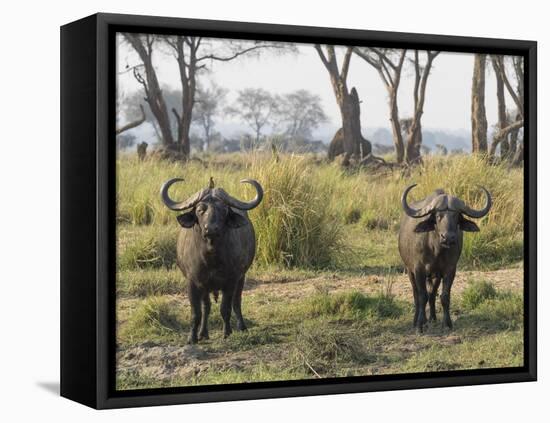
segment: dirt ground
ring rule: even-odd
[[[119,349],[117,356],[117,369],[120,374],[133,374],[146,375],[151,381],[157,381],[163,386],[169,386],[171,381],[199,379],[202,372],[208,372],[213,362],[219,371],[226,369],[237,371],[250,367],[257,363],[261,348],[257,351],[220,350],[205,348],[201,345],[169,345],[147,342]],[[351,290],[371,294],[388,290],[398,298],[408,301],[412,301],[411,289],[408,277],[404,274],[380,276],[344,277],[336,274],[298,280],[282,277],[277,281],[270,280],[248,279],[242,301],[274,300],[289,303],[303,299],[320,291],[334,293]],[[468,281],[474,279],[481,279],[492,282],[497,289],[520,291],[523,287],[523,267],[512,268],[486,272],[476,271],[461,271],[456,275],[451,295],[459,296],[466,286]],[[444,345],[461,344],[461,337],[452,332],[443,334],[428,334],[432,340]],[[411,337],[411,342],[404,342],[401,347],[408,349],[402,354],[414,354],[417,348],[424,347],[414,341],[415,335],[412,333],[405,336]],[[284,355],[286,351],[280,351],[276,348],[269,350],[269,360],[278,360],[277,355]],[[384,372],[382,368],[371,368],[368,373],[373,374]],[[187,307],[187,300],[178,295],[179,300]]]

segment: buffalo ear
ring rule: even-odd
[[[194,226],[197,221],[194,211],[191,211],[178,216],[177,215],[177,220],[180,225],[185,228],[190,228]]]
[[[419,233],[430,232],[435,230],[435,219],[433,215],[426,220],[422,221],[416,225],[414,232]]]
[[[469,220],[460,215],[459,226],[463,231],[468,232],[479,232],[480,230],[478,226],[475,222]]]
[[[227,221],[227,225],[231,228],[238,228],[243,226],[247,224],[248,223],[248,219],[244,216],[234,211],[230,208],[229,209]]]

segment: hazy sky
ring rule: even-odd
[[[299,44],[298,54],[277,55],[272,53],[262,54],[259,58],[246,57],[227,62],[213,62],[209,64],[211,72],[201,75],[200,80],[206,86],[211,79],[229,90],[228,103],[235,99],[237,91],[249,87],[256,88],[261,87],[275,94],[282,94],[301,89],[306,89],[320,96],[331,125],[341,126],[340,116],[327,72],[312,45]],[[424,127],[452,130],[470,130],[470,103],[473,62],[473,55],[468,53],[449,53],[443,52],[435,60],[428,82],[422,123]],[[351,60],[347,87],[356,87],[361,100],[361,120],[363,132],[372,127],[390,127],[387,92],[376,70],[354,54]],[[179,73],[175,59],[167,53],[159,50],[153,55],[160,83],[180,89]],[[403,72],[398,99],[401,118],[412,115],[413,106],[412,95],[414,73],[408,65]],[[486,107],[489,126],[497,121],[497,105],[494,72],[488,63],[486,86]],[[128,44],[119,43],[118,56],[119,71],[123,71],[127,65],[132,66],[140,61]],[[140,86],[129,71],[118,76],[120,94],[129,94]],[[340,65],[343,51],[339,51],[338,56]],[[510,107],[513,101],[508,97],[507,103]],[[421,58],[425,60],[425,53],[421,53]]]

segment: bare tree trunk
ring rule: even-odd
[[[408,164],[414,164],[421,161],[421,146],[422,142],[421,121],[425,99],[425,95],[429,74],[434,60],[440,52],[427,51],[427,58],[425,66],[421,69],[419,57],[419,52],[415,50],[415,58],[414,63],[415,67],[414,106],[414,113],[411,124],[407,136],[407,142],[406,155],[405,159]]]
[[[496,154],[496,149],[500,143],[500,154],[502,159],[507,159],[509,156],[509,151],[508,134],[502,137],[496,137],[497,133],[508,126],[504,88],[504,81],[498,69],[497,57],[491,55],[491,60],[495,73],[496,81],[498,112],[498,131],[494,134],[489,151],[489,157],[494,158]]]
[[[359,100],[356,89],[352,89],[351,94],[348,90],[346,81],[350,62],[353,51],[353,47],[348,47],[343,60],[341,71],[338,67],[334,46],[326,45],[326,56],[320,45],[314,45],[329,74],[332,86],[340,112],[342,120],[344,155],[343,165],[348,165],[352,157],[359,160],[360,156],[361,129]]]
[[[496,72],[502,80],[510,96],[513,100],[517,108],[516,120],[517,121],[500,131],[508,131],[514,139],[513,144],[517,144],[517,138],[524,121],[524,90],[523,59],[518,57],[513,57],[512,59],[517,83],[516,91],[512,86],[507,76],[503,56],[495,56],[494,65]],[[517,146],[517,150],[512,150],[510,155],[514,154],[512,161],[512,165],[517,165],[523,161],[524,147],[525,140]]]
[[[471,97],[471,112],[472,134],[472,153],[487,153],[487,123],[485,107],[485,76],[486,54],[476,54],[474,58],[474,64]]]
[[[397,163],[402,163],[404,159],[404,149],[403,138],[400,125],[398,108],[397,101],[397,90],[395,90],[390,94],[391,124],[392,130]]]
[[[521,143],[518,146],[517,151],[516,151],[512,160],[512,166],[519,166],[523,163],[524,157],[524,145],[525,144]]]
[[[167,107],[161,91],[155,69],[152,62],[152,56],[154,41],[154,37],[147,34],[143,40],[139,34],[125,33],[123,37],[130,43],[141,59],[145,75],[145,77],[140,73],[139,66],[133,69],[135,79],[143,86],[146,95],[145,99],[149,105],[150,109],[158,123],[162,139],[160,140],[164,146],[171,146],[174,142],[170,125],[170,119]]]
[[[393,50],[386,50],[374,48],[365,48],[367,49],[354,48],[355,53],[378,71],[379,75],[387,89],[389,100],[390,116],[397,163],[402,163],[404,159],[404,149],[403,138],[400,125],[397,97],[401,74],[404,61],[407,50],[401,50],[396,62],[391,59]]]
[[[509,149],[510,153],[509,156],[511,160],[517,150],[518,144],[518,140],[520,128],[516,128],[510,132]],[[515,116],[515,120],[517,121],[521,119],[521,115],[519,113]]]

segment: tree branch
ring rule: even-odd
[[[318,54],[320,57],[322,62],[328,70],[330,70],[328,61],[323,51],[322,52],[322,48],[319,44],[315,44],[314,47],[318,53]]]
[[[350,63],[351,58],[354,48],[352,47],[348,47],[345,54],[340,75],[340,78],[344,81],[346,81]]]
[[[517,107],[519,112],[523,119],[523,105],[519,99],[518,96],[512,87],[506,74],[502,57],[498,57],[496,61],[498,70],[509,93]]]
[[[198,62],[209,59],[219,61],[230,61],[240,56],[250,52],[256,50],[264,48],[284,48],[279,44],[266,45],[259,45],[248,48],[235,53],[233,55],[224,57],[213,55],[215,54],[209,54],[196,59],[196,62]]]
[[[505,138],[507,134],[514,130],[519,129],[524,125],[524,121],[523,118],[519,120],[518,120],[511,124],[500,130],[494,135],[493,139],[493,143],[498,143],[503,139]]]
[[[134,128],[142,124],[146,119],[146,117],[143,105],[140,104],[140,108],[142,116],[138,119],[135,121],[129,123],[120,128],[116,129],[116,135],[119,135],[124,132]]]
[[[369,64],[376,69],[379,70],[381,69],[381,65],[380,62],[375,60],[370,56],[357,48],[354,48],[354,52],[360,57],[365,60]]]

